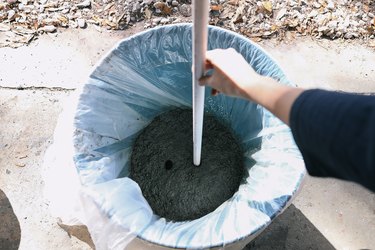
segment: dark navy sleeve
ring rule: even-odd
[[[290,115],[290,125],[295,141],[301,152],[304,159],[307,170],[311,176],[326,177],[332,177],[357,182],[375,192],[375,96],[362,95],[313,89],[304,91],[296,100],[292,107]]]

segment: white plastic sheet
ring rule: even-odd
[[[97,249],[123,249],[135,236],[155,244],[171,247],[184,248],[204,248],[225,245],[255,234],[266,227],[286,206],[298,189],[305,173],[302,158],[294,142],[289,128],[263,108],[251,102],[222,95],[213,97],[206,93],[205,110],[215,115],[232,129],[246,150],[244,156],[248,175],[243,181],[237,193],[214,211],[194,221],[178,222],[169,222],[155,215],[143,197],[137,184],[128,177],[130,155],[134,138],[155,116],[172,109],[191,106],[192,93],[191,74],[191,24],[180,24],[155,28],[121,41],[96,67],[77,97],[68,103],[58,123],[56,130],[54,143],[48,151],[45,158],[46,174],[46,195],[50,200],[55,216],[60,217],[67,224],[83,223],[87,225]],[[247,39],[232,32],[215,27],[209,27],[209,49],[235,47],[254,68],[259,74],[271,76],[284,84],[290,84],[274,61],[259,47]]]

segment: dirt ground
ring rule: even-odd
[[[0,249],[91,249],[88,244],[68,234],[57,225],[56,220],[48,213],[48,204],[43,198],[42,163],[45,151],[52,142],[53,131],[65,100],[77,87],[81,86],[97,61],[113,46],[123,38],[141,31],[141,25],[125,31],[99,33],[95,30],[69,30],[43,36],[28,46],[16,49],[0,48],[0,189]],[[375,195],[354,184],[330,179],[320,179],[307,177],[304,186],[290,207],[254,241],[245,249],[370,249],[375,245]],[[263,41],[261,45],[275,58],[291,80],[300,86],[309,87],[318,87],[357,92],[375,92],[375,52],[367,47],[360,41],[342,41],[314,40],[307,38],[299,38],[289,43],[280,43],[274,40]]]

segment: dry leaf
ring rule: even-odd
[[[210,6],[211,10],[216,11],[220,11],[222,8],[222,6],[220,5],[212,5]]]
[[[250,39],[255,42],[259,42],[263,40],[262,39],[261,37],[254,37],[250,38]]]
[[[237,6],[239,4],[239,0],[231,0],[227,3],[235,6]]]
[[[104,24],[105,24],[111,27],[112,28],[117,28],[117,24],[108,20],[104,20]]]
[[[219,17],[221,19],[232,18],[234,14],[234,10],[233,10],[230,8],[225,8],[221,13]]]
[[[105,11],[111,8],[114,4],[115,3],[111,3],[107,5],[104,9],[104,11]]]
[[[269,1],[265,1],[263,2],[262,3],[262,4],[265,10],[267,10],[270,14],[272,11],[272,3]]]
[[[117,24],[118,25],[125,15],[127,13],[123,12],[118,18],[116,22]]]
[[[271,28],[272,31],[275,31],[279,29],[280,28],[276,25],[272,25]]]
[[[164,2],[156,2],[154,5],[155,8],[160,10],[163,14],[167,14],[168,15],[172,13],[172,8],[168,7]]]
[[[36,32],[30,29],[26,28],[25,28],[21,26],[16,26],[13,30],[13,32],[20,35],[29,34],[33,34]]]
[[[53,8],[58,6],[58,3],[54,2],[50,2],[42,6],[45,8]]]
[[[146,19],[151,19],[152,15],[152,11],[147,8],[145,10],[145,15]]]
[[[369,6],[364,4],[363,7],[363,9],[367,14],[370,10]]]
[[[57,17],[58,20],[63,23],[68,23],[69,19],[66,17],[62,15],[61,15]]]
[[[277,13],[276,20],[278,20],[285,16],[286,12],[287,14],[287,10],[288,9],[284,8],[282,9]]]

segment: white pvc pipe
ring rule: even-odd
[[[205,56],[207,48],[208,19],[209,7],[209,0],[193,0],[193,31],[192,38],[193,44],[192,48],[193,77],[192,82],[193,80],[193,161],[194,165],[199,166],[201,161],[202,138],[204,106],[205,88],[198,85],[198,80],[204,73]]]

